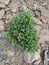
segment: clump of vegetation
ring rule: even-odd
[[[17,44],[19,44],[19,46],[17,46],[25,50],[30,51],[34,53],[36,50],[37,52],[38,46],[39,36],[37,35],[37,31],[35,27],[35,21],[32,17],[30,12],[26,11],[22,13],[16,17],[14,17],[11,21],[9,26],[6,32],[6,36],[10,39],[13,46]]]

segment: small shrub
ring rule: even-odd
[[[32,17],[30,12],[26,11],[22,13],[18,16],[16,17],[15,17],[12,19],[6,32],[6,36],[10,39],[13,46],[17,44],[19,44],[19,46],[17,46],[25,50],[30,51],[34,53],[36,50],[37,52],[38,46],[39,36],[37,35],[37,31],[35,27],[35,21]]]

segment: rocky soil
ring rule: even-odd
[[[45,65],[49,65],[49,0],[0,0],[0,65],[42,65],[43,62],[44,64]],[[28,64],[24,62],[23,55],[23,51],[20,51],[16,48],[18,47],[15,47],[11,46],[10,42],[11,41],[7,39],[5,35],[5,30],[8,26],[8,24],[13,17],[18,15],[19,13],[24,11],[25,10],[30,10],[32,13],[32,15],[36,21],[36,27],[38,31],[39,36],[40,36],[39,46],[40,50],[40,55],[41,57],[37,59],[39,60],[35,60],[32,64]]]

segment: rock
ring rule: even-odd
[[[36,52],[35,54],[31,53],[25,51],[24,54],[24,61],[27,63],[31,63],[39,59],[40,59],[40,53],[39,55],[40,51]]]
[[[7,16],[5,16],[7,20],[11,20],[13,17],[11,13],[7,14],[5,15]],[[15,15],[16,15],[16,14],[15,13]]]
[[[35,53],[34,61],[35,60],[39,60],[40,58],[40,50],[37,50],[39,51]]]
[[[0,26],[3,26],[4,24],[3,20],[0,20]]]
[[[13,57],[11,60],[11,61],[13,65],[17,65],[19,61],[17,57]]]
[[[12,10],[13,13],[17,12],[17,11],[14,7]]]
[[[5,8],[5,4],[1,3],[0,2],[0,6],[1,8]]]
[[[4,3],[5,5],[9,3],[10,0],[0,0],[0,2]]]
[[[5,10],[6,12],[11,10],[10,7],[8,7],[6,8],[5,6]]]
[[[40,21],[39,21],[35,24],[41,26],[42,26],[42,22]]]
[[[39,59],[35,61],[34,64],[35,65],[39,65],[41,61],[41,59]]]
[[[4,9],[0,10],[0,19],[3,17],[4,13]]]
[[[15,52],[13,51],[7,51],[7,55],[8,57],[12,57],[15,56]]]
[[[48,62],[49,60],[49,49],[47,48],[45,52],[44,64]]]
[[[5,23],[7,24],[3,24],[7,26],[8,25],[10,21],[9,20],[5,20]]]
[[[16,13],[13,13],[13,17],[17,16],[16,15]]]
[[[19,5],[18,7],[20,12],[23,12],[23,8],[22,5]]]
[[[40,13],[41,15],[40,11],[35,11],[35,15],[39,17],[40,17]]]
[[[37,6],[38,5],[34,4],[32,9],[35,10],[36,10]]]

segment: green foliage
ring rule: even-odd
[[[35,28],[35,20],[31,17],[31,13],[27,11],[24,12],[19,15],[20,16],[15,17],[11,20],[10,24],[6,32],[6,36],[10,39],[13,46],[17,44],[19,44],[19,47],[25,50],[33,52],[33,53],[38,50],[38,46],[39,36],[37,34],[37,30]]]

